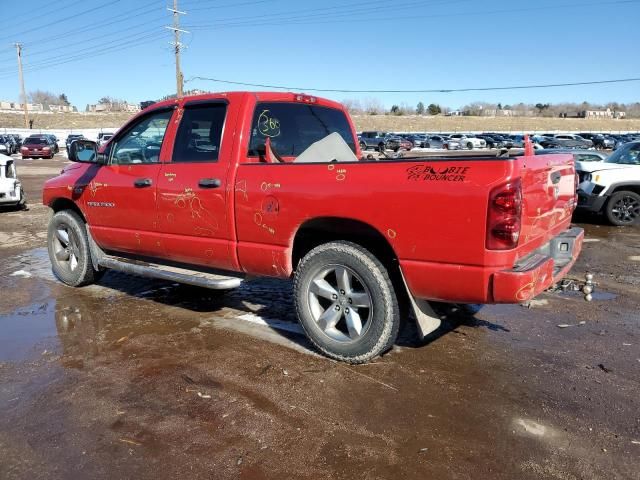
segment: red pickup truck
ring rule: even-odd
[[[494,156],[382,159],[363,158],[350,117],[340,103],[295,93],[232,92],[188,97],[157,103],[138,114],[101,147],[88,140],[76,140],[68,153],[73,163],[46,183],[42,201],[54,211],[48,230],[48,248],[55,275],[66,284],[79,287],[97,280],[106,268],[222,290],[236,287],[244,280],[261,275],[294,279],[295,303],[299,320],[312,343],[327,356],[354,363],[367,361],[392,347],[398,333],[403,305],[411,306],[425,334],[437,327],[439,322],[428,306],[430,301],[464,304],[518,303],[530,300],[565,275],[581,250],[584,231],[569,226],[576,203],[575,169],[571,155],[528,156],[500,158]]]

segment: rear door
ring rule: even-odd
[[[173,261],[230,270],[237,269],[237,263],[233,252],[235,235],[234,219],[228,206],[231,193],[229,172],[232,161],[234,130],[238,110],[234,103],[222,99],[187,102],[178,114],[180,121],[171,154],[171,161],[163,165],[158,181],[158,231],[162,237],[164,256]],[[229,132],[223,141],[223,131]]]

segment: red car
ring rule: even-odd
[[[299,321],[313,344],[329,357],[354,363],[365,362],[393,346],[398,333],[403,301],[413,308],[424,334],[440,324],[428,301],[468,304],[526,302],[566,275],[582,248],[583,230],[569,226],[576,203],[575,170],[571,155],[548,155],[498,158],[494,156],[423,158],[377,161],[363,160],[352,122],[340,103],[295,93],[234,92],[187,97],[154,104],[128,122],[99,150],[94,142],[79,139],[71,144],[70,157],[74,162],[45,184],[42,202],[54,211],[48,230],[48,249],[55,275],[68,285],[79,286],[97,281],[106,269],[219,289],[235,288],[246,278],[261,276],[293,278],[295,303]]]
[[[54,157],[55,151],[54,147],[48,138],[43,136],[44,137],[29,137],[24,141],[20,151],[22,158],[48,158],[50,159]]]

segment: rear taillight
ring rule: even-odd
[[[515,248],[518,244],[521,227],[522,199],[522,189],[520,180],[516,179],[508,183],[495,188],[491,192],[489,198],[486,243],[487,250],[506,250]]]

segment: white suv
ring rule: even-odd
[[[579,177],[578,194],[578,208],[598,213],[604,213],[609,222],[619,226],[636,224],[640,223],[640,142],[632,142],[624,145],[614,152],[604,162],[576,162],[576,169]]]

